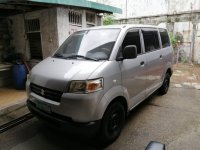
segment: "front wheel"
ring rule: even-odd
[[[170,77],[171,77],[169,73],[166,73],[163,83],[159,90],[159,93],[162,95],[166,94],[168,92],[170,81]]]
[[[118,102],[111,104],[107,109],[103,117],[101,126],[100,135],[100,139],[102,144],[104,145],[109,144],[118,138],[122,129],[123,125],[125,121],[125,110],[122,104]]]

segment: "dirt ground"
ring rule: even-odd
[[[189,64],[184,64],[178,63],[180,64],[175,64],[173,68],[174,71],[171,80],[172,85],[176,87],[182,87],[193,88],[200,89],[200,67],[199,65]]]

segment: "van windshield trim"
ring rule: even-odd
[[[75,32],[66,39],[63,43],[58,49],[53,56],[54,57],[58,58],[73,59],[81,58],[87,60],[96,60],[94,61],[103,60],[107,60],[109,59],[119,34],[121,30],[120,28],[99,28],[101,29],[96,29],[82,30]]]

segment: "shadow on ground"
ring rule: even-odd
[[[72,135],[62,130],[59,130],[50,126],[48,126],[46,122],[41,121],[36,118],[33,118],[33,119],[26,122],[2,134],[2,136],[0,137],[0,144],[4,150],[10,149],[15,150],[21,149],[32,150],[45,150],[43,149],[54,150],[58,149],[61,150],[66,150],[66,148],[72,150],[82,149],[93,150],[100,150],[105,148],[107,147],[101,147],[99,143],[98,138],[86,138],[83,136],[76,135]],[[153,95],[144,102],[134,109],[129,115],[127,119],[126,124],[129,124],[133,118],[137,116],[138,112],[139,114],[142,109],[145,109],[145,105],[155,96]],[[5,135],[8,138],[1,138]],[[126,126],[125,124],[124,129]]]

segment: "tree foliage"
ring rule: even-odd
[[[110,25],[114,24],[114,21],[115,19],[114,15],[104,15],[103,20],[103,25]]]

